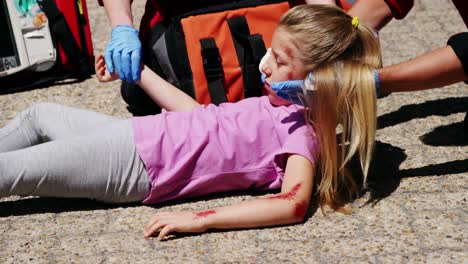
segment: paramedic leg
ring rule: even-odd
[[[25,148],[41,143],[53,140],[61,139],[75,135],[84,133],[99,125],[118,120],[118,118],[96,112],[73,108],[57,104],[45,103],[40,103],[32,106],[21,112],[10,122],[3,128],[0,129],[0,153]]]
[[[104,125],[99,129],[89,134],[66,139],[60,139],[15,151],[0,153],[0,197],[5,197],[13,195],[27,196],[32,195],[36,196],[82,198],[87,198],[114,203],[120,203],[142,201],[147,195],[150,189],[150,184],[144,166],[137,153],[133,140],[133,129],[130,120],[122,120]]]

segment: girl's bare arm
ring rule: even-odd
[[[313,183],[314,169],[311,163],[303,157],[298,155],[291,155],[288,160],[281,193],[273,195],[268,195],[251,201],[247,201],[234,205],[216,208],[208,210],[193,212],[165,212],[157,214],[150,222],[145,229],[144,234],[146,238],[159,231],[158,239],[162,239],[169,234],[173,232],[203,232],[210,228],[219,229],[248,228],[289,224],[301,222],[304,220],[311,196]]]
[[[163,79],[154,72],[149,68],[144,65],[141,74],[141,79],[137,83],[158,105],[165,109],[169,111],[191,111],[195,107],[201,105],[188,95],[183,92],[174,86]]]
[[[154,101],[163,108],[169,111],[191,111],[194,107],[200,105],[196,101],[160,77],[146,66],[143,66],[141,74],[141,79],[137,82]],[[103,54],[96,56],[95,69],[97,79],[102,82],[110,82],[118,79],[117,73],[110,74],[106,67]]]

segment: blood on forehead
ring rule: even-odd
[[[293,54],[293,50],[291,49],[292,48],[286,45],[285,45],[283,46],[282,47],[283,51],[284,51],[288,58],[289,59],[293,60],[292,59],[294,58]]]
[[[294,44],[289,34],[284,29],[280,28],[278,28],[275,32],[273,36],[273,40],[272,41],[271,46],[274,52],[277,56],[279,54],[281,59],[287,59],[292,60],[294,57],[294,52],[293,48],[295,48]]]
[[[285,43],[280,45],[281,54],[284,54],[283,57],[285,56],[287,57],[282,60],[286,59],[291,68],[287,75],[288,80],[293,80],[294,78],[294,73],[295,73],[297,69],[296,68],[294,52],[293,48],[289,45]]]

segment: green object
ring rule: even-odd
[[[21,14],[25,14],[28,13],[29,15],[33,15],[30,12],[30,10],[33,5],[33,4],[37,3],[36,0],[13,0],[16,8]]]

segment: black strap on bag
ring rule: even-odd
[[[211,98],[211,102],[216,105],[227,101],[225,90],[223,83],[223,70],[219,50],[215,42],[214,38],[203,38],[205,39],[200,39],[204,70],[207,81],[209,93]]]
[[[85,75],[89,75],[94,73],[94,66],[93,68],[91,63],[90,65],[89,56],[89,49],[87,45],[86,35],[85,33],[84,26],[88,23],[84,14],[82,5],[81,0],[76,0],[75,3],[75,8],[77,12],[78,22],[78,26],[81,42],[81,52],[80,65],[79,63],[81,73]]]
[[[42,10],[46,15],[49,21],[49,26],[53,37],[56,43],[60,43],[63,50],[65,54],[72,64],[78,67],[79,71],[73,73],[79,77],[84,76],[90,73],[90,67],[88,55],[86,50],[80,48],[78,44],[72,34],[63,14],[58,8],[53,0],[38,0],[37,2]],[[81,29],[82,23],[78,23]],[[82,43],[84,43],[87,41],[82,39]],[[82,46],[86,48],[86,43]],[[81,35],[84,37],[84,31]],[[80,18],[79,14],[76,15]]]
[[[184,39],[184,35],[181,23],[181,21],[178,21],[169,25],[168,32],[172,32],[169,34],[165,34],[167,50],[174,71],[180,84],[179,89],[180,89],[193,98],[196,98],[195,90],[193,82],[193,77],[190,65],[187,51],[187,47],[185,41],[180,41]]]
[[[233,39],[239,63],[242,69],[245,92],[245,97],[250,97],[261,96],[261,84],[260,73],[258,69],[258,66],[262,57],[266,53],[266,49],[261,35],[257,34],[251,35],[246,18],[242,16],[238,16],[227,20]]]
[[[253,61],[256,66],[259,65],[260,62],[263,56],[264,56],[266,52],[266,48],[261,34],[256,34],[248,36],[248,40],[250,45],[250,50],[252,53]],[[258,67],[255,68],[258,69]]]

